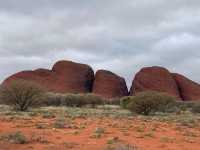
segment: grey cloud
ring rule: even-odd
[[[39,0],[35,1],[29,0],[0,0],[0,68],[4,68],[0,72],[0,82],[9,75],[17,71],[30,69],[34,69],[40,67],[50,68],[54,62],[60,59],[68,59],[89,64],[96,70],[99,68],[108,69],[125,77],[130,85],[134,75],[140,68],[145,66],[160,65],[168,68],[174,72],[180,72],[195,80],[200,82],[198,67],[200,62],[200,33],[199,29],[200,21],[200,0],[175,0],[172,2],[165,0],[129,0],[125,1],[121,0],[102,0],[98,1],[88,0],[61,0],[57,1],[53,0]]]

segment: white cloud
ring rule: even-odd
[[[160,65],[166,67],[175,72],[183,73],[192,79],[200,82],[198,67],[200,58],[200,32],[199,28],[200,24],[200,1],[196,0],[175,0],[172,2],[165,0],[129,0],[125,1],[121,0],[100,0],[102,1],[80,0],[76,1],[72,0],[60,0],[59,2],[54,0],[40,0],[36,1],[28,0],[6,0],[8,1],[0,0],[0,82],[11,74],[21,70],[34,69],[38,67],[50,68],[58,59],[67,59],[89,64],[96,70],[99,68],[108,69],[125,77],[130,85],[134,75],[140,68],[145,66]]]

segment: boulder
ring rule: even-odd
[[[125,79],[109,71],[105,70],[98,70],[95,75],[95,78],[93,86],[93,93],[101,96],[107,98],[117,98],[121,97],[129,95],[128,94],[128,90],[126,84]]]
[[[91,92],[94,78],[94,73],[91,67],[90,66],[69,61],[59,61],[53,66],[52,70],[43,69],[39,69],[32,71],[23,71],[15,74],[7,78],[3,83],[3,85],[7,85],[14,80],[22,79],[34,82],[40,85],[45,89],[48,91],[60,93],[84,93]]]
[[[155,66],[153,67],[147,67],[140,70],[136,75],[133,81],[132,86],[130,90],[130,95],[134,95],[140,92],[150,91],[154,91],[161,92],[168,94],[177,98],[177,99],[181,99],[177,85],[173,77],[170,72],[166,69],[162,67]]]
[[[172,74],[178,86],[180,93],[181,96],[184,101],[199,100],[200,100],[200,84],[197,83],[189,79],[182,75],[175,73]]]

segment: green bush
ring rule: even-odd
[[[133,97],[134,96],[127,96],[120,99],[120,106],[125,109],[127,109],[130,102],[132,101]]]
[[[91,94],[69,94],[65,95],[65,96],[62,102],[62,105],[67,106],[76,107],[80,107],[84,106],[89,105],[93,107],[95,107],[97,105],[103,104],[103,99],[101,97]]]
[[[177,111],[175,112],[182,112],[189,111],[195,113],[200,113],[200,102],[198,101],[177,101],[176,103],[176,107]]]
[[[93,107],[97,106],[95,105],[100,105],[104,104],[106,100],[105,100],[101,97],[94,94],[84,94],[80,95],[82,97],[82,99],[86,104],[87,105],[91,105]]]
[[[26,137],[22,132],[18,131],[14,133],[12,133],[5,135],[0,136],[0,140],[5,140],[15,144],[23,144],[28,143],[28,141]]]
[[[120,98],[113,98],[105,100],[105,104],[112,105],[120,105]]]
[[[3,104],[5,104],[10,105],[14,107],[14,109],[22,111],[26,111],[29,107],[38,106],[43,98],[44,94],[44,90],[38,85],[32,82],[23,80],[17,80],[12,82],[8,85],[1,86],[0,93],[1,100]]]
[[[104,104],[105,100],[102,98],[96,95],[92,94],[60,94],[48,93],[43,103],[46,106],[60,106],[77,107],[82,107],[88,105],[95,107],[96,105],[100,105]]]
[[[189,106],[191,106],[191,110],[190,108],[191,112],[196,113],[200,113],[200,102],[192,102],[192,105]],[[191,103],[190,102],[190,104],[191,104]]]
[[[46,93],[45,99],[43,100],[42,104],[45,106],[61,106],[62,102],[63,101],[65,97],[64,94],[52,93]]]
[[[173,97],[163,93],[153,92],[154,91],[150,91],[148,92],[144,92],[140,93],[133,97],[128,97],[128,100],[123,100],[126,101],[131,101],[129,102],[128,103],[127,108],[131,111],[135,113],[146,115],[149,115],[150,113],[159,112],[166,112],[167,110],[168,109],[174,105],[176,101],[177,100]]]

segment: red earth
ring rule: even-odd
[[[76,150],[108,150],[106,149],[109,145],[124,144],[128,144],[132,146],[136,146],[140,150],[199,150],[200,144],[200,126],[192,127],[194,128],[178,125],[171,122],[165,122],[153,120],[150,121],[141,119],[136,117],[132,118],[117,119],[105,117],[100,118],[88,117],[89,118],[84,117],[76,118],[70,123],[71,125],[66,127],[62,129],[56,129],[51,125],[55,122],[55,118],[47,119],[43,118],[40,116],[30,118],[23,118],[19,119],[2,117],[0,119],[0,135],[5,135],[9,133],[13,133],[19,131],[25,135],[28,139],[28,143],[22,144],[14,144],[11,142],[0,140],[0,150],[63,150],[67,149]],[[97,128],[105,130],[100,136],[96,137],[94,135]],[[43,124],[44,126],[42,129],[38,124]]]

